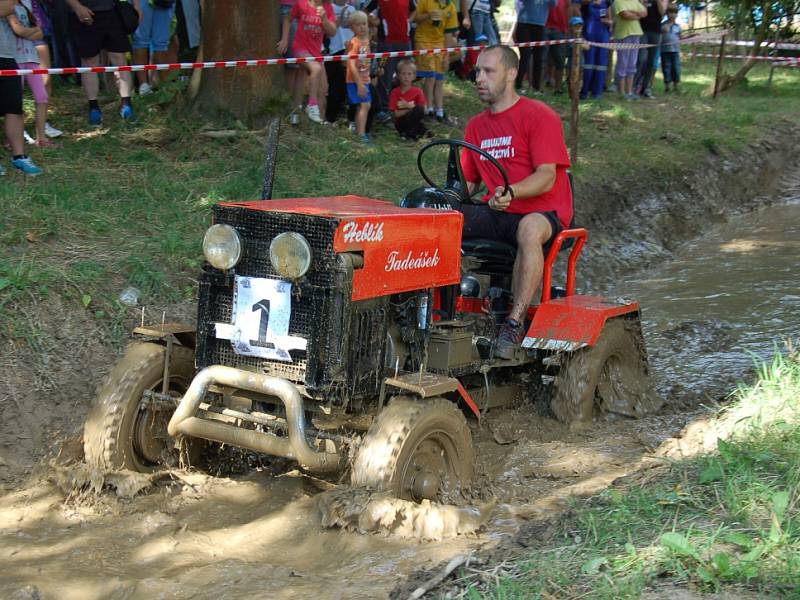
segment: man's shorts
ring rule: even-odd
[[[11,114],[19,115],[23,114],[22,101],[22,82],[20,76],[0,76],[0,115]],[[18,64],[13,58],[0,58],[0,69],[18,69]]]
[[[460,210],[464,216],[463,235],[464,239],[488,239],[495,240],[515,246],[517,245],[517,231],[519,224],[526,214],[510,213],[503,211],[498,211],[491,208],[486,204],[476,205],[462,204]],[[543,247],[549,247],[556,235],[561,232],[564,228],[555,211],[542,211],[537,213],[544,216],[550,224],[552,231],[550,236]]]
[[[367,92],[365,97],[359,96],[357,84],[348,82],[346,85],[349,104],[354,105],[365,103],[371,103],[371,85],[367,84],[366,85]]]
[[[547,46],[548,57],[548,61],[550,65],[559,70],[563,70],[567,58],[570,45],[566,44],[559,44]],[[555,29],[548,28],[546,31],[546,39],[551,41],[567,39],[567,35]]]
[[[98,56],[102,50],[118,53],[126,53],[132,51],[128,35],[124,31],[121,19],[117,11],[112,9],[108,11],[99,11],[94,13],[92,25],[86,25],[80,22],[75,14],[71,13],[70,26],[73,40],[77,48],[79,56],[84,59]]]
[[[414,57],[417,68],[417,76],[423,78],[427,78],[444,79],[445,67],[445,56],[443,52],[438,54],[425,54]],[[415,43],[415,49],[420,50],[443,48],[441,45],[426,43]]]
[[[142,21],[133,35],[132,45],[134,49],[141,49],[146,48],[154,52],[165,52],[169,49],[171,33],[171,25],[175,10],[175,4],[170,8],[152,7],[148,1],[144,0],[141,2],[142,16]]]

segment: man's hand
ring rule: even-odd
[[[285,54],[287,50],[288,46],[288,40],[284,39],[282,39],[277,43],[276,48],[279,54]]]
[[[427,14],[428,19],[433,22],[434,21],[441,21],[441,11],[437,10],[433,10]]]
[[[366,86],[363,82],[359,82],[358,84],[357,82],[357,88],[358,96],[365,99],[367,96],[368,91]]]
[[[470,14],[465,14],[465,15],[462,20],[462,25],[466,30],[470,30],[472,25],[471,23],[471,19],[469,15]]]
[[[74,6],[74,11],[77,17],[80,22],[86,25],[91,25],[93,22],[94,13],[88,8],[82,4],[79,3]]]
[[[489,207],[498,211],[506,211],[510,205],[513,198],[513,193],[510,187],[508,193],[504,194],[504,186],[498,186],[495,190],[494,196],[491,197],[488,202]]]

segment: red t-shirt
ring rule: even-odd
[[[550,191],[529,198],[515,197],[508,208],[509,213],[526,214],[532,212],[556,211],[562,224],[568,228],[573,216],[572,196],[567,172],[570,162],[566,147],[561,119],[555,111],[542,102],[522,97],[513,106],[499,113],[493,113],[488,109],[472,118],[467,125],[464,139],[491,154],[507,171],[510,184],[517,183],[531,175],[537,167],[543,164],[556,164],[556,180]],[[463,150],[461,161],[466,181],[476,183],[483,180],[490,192],[483,197],[486,202],[497,187],[503,185],[502,176],[488,160],[469,150]]]
[[[409,43],[410,40],[409,33],[410,0],[379,0],[379,7],[381,18],[385,22],[386,30],[385,42],[398,43]]]
[[[549,10],[546,26],[548,28],[554,29],[562,33],[568,33],[568,16],[570,0],[557,0],[557,4]]]
[[[290,18],[299,20],[292,48],[293,56],[321,56],[324,34],[321,17],[317,15],[316,7],[307,0],[297,0],[290,12]],[[335,22],[335,15],[331,2],[324,2],[323,7],[329,21]]]
[[[422,89],[412,85],[406,92],[402,92],[400,86],[395,87],[390,93],[389,102],[389,110],[393,112],[398,110],[398,103],[401,99],[407,102],[414,102],[418,106],[426,107],[426,99]]]

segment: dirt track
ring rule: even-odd
[[[292,467],[279,461],[229,478],[190,474],[129,499],[88,493],[68,495],[50,480],[56,472],[41,461],[58,453],[61,440],[78,432],[97,384],[113,362],[115,353],[97,341],[103,337],[81,311],[72,311],[50,299],[48,306],[28,305],[19,319],[41,327],[31,342],[39,351],[32,356],[27,346],[3,344],[0,359],[4,377],[0,388],[7,416],[0,426],[0,478],[5,494],[0,500],[0,556],[6,567],[0,575],[0,596],[13,598],[260,597],[378,597],[388,595],[400,577],[420,567],[434,565],[460,553],[494,543],[517,530],[521,518],[540,517],[561,509],[568,494],[591,494],[635,468],[642,457],[679,431],[701,412],[687,407],[704,398],[700,390],[667,398],[671,403],[659,415],[638,421],[618,420],[600,423],[583,431],[572,431],[528,407],[491,413],[480,429],[472,424],[478,458],[478,497],[496,496],[499,502],[484,534],[433,543],[322,530],[314,498],[320,489],[304,477],[285,475]],[[693,236],[700,221],[720,219],[726,211],[745,210],[766,199],[752,192],[754,186],[767,195],[775,193],[775,172],[797,165],[797,158],[782,151],[782,140],[789,148],[800,135],[790,130],[780,139],[733,157],[716,159],[727,175],[717,181],[704,173],[678,192],[647,197],[643,207],[631,206],[627,195],[602,189],[579,189],[579,197],[604,198],[584,208],[584,221],[596,234],[583,267],[597,287],[603,287],[625,268],[644,265],[668,256],[676,240]],[[603,225],[615,221],[609,194],[634,215],[625,234]],[[191,318],[192,305],[151,308],[155,315],[165,308],[172,319]],[[654,241],[646,245],[632,241],[647,237]]]

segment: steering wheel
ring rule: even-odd
[[[510,185],[507,171],[493,156],[484,150],[470,143],[455,139],[441,139],[431,141],[420,149],[417,160],[417,167],[422,178],[432,187],[443,191],[458,189],[461,202],[474,203],[474,197],[479,193],[479,189],[471,194],[467,193],[468,188],[460,162],[460,148],[462,147],[477,153],[490,162],[502,176],[504,185],[503,194],[508,194],[510,190]],[[441,188],[432,181],[423,168],[422,159],[427,150],[433,147],[444,145],[450,148],[447,166],[447,180],[444,188]]]

